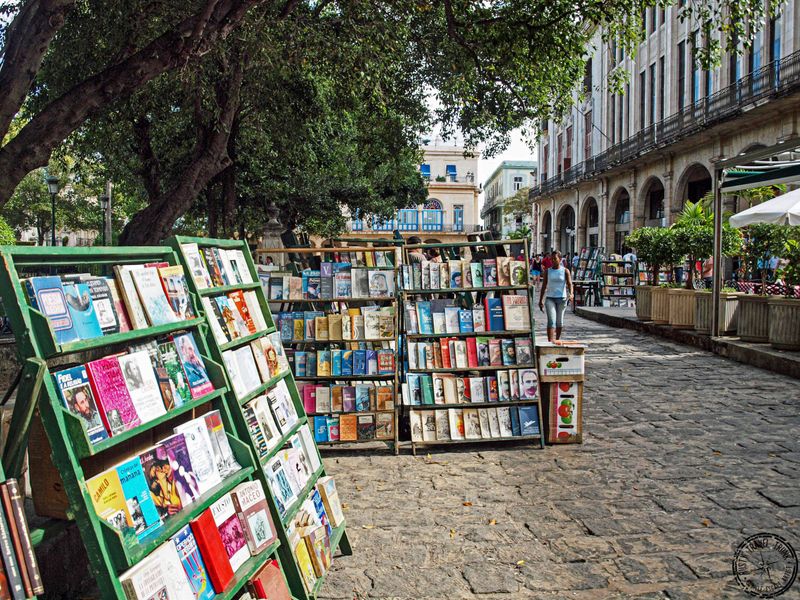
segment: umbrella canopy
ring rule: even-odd
[[[757,223],[785,224],[800,226],[800,189],[787,193],[747,209],[731,217],[729,222],[732,227],[738,228]]]

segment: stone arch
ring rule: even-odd
[[[712,176],[710,170],[701,163],[697,162],[691,164],[684,169],[679,179],[677,187],[678,192],[677,197],[677,202],[670,203],[675,207],[675,212],[680,212],[688,199],[695,203],[704,197],[712,188]]]
[[[442,202],[438,199],[434,197],[430,197],[426,199],[424,205],[424,209],[439,210],[443,210],[443,206]]]
[[[554,243],[553,236],[553,232],[552,213],[548,210],[542,215],[541,224],[541,243],[540,247],[543,254],[549,253]]]
[[[606,239],[606,254],[622,254],[627,249],[623,242],[632,229],[632,220],[631,216],[632,202],[629,192],[624,186],[619,186],[613,194],[609,206],[607,223],[608,227]]]
[[[575,252],[577,229],[576,217],[575,210],[571,204],[566,203],[559,210],[557,221],[558,232],[557,241],[557,247],[563,255],[571,254]]]
[[[590,196],[585,198],[581,206],[580,224],[579,229],[581,233],[580,238],[580,242],[581,246],[592,247],[598,247],[600,235],[599,209],[599,205],[595,197]]]
[[[658,176],[653,175],[647,179],[641,189],[637,203],[636,222],[637,226],[645,226],[656,227],[665,225],[665,188],[664,184]]]

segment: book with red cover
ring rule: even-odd
[[[209,508],[191,522],[191,528],[203,557],[213,588],[218,593],[222,593],[225,588],[234,577],[234,573],[210,508]]]
[[[257,332],[257,328],[251,315],[242,291],[238,290],[227,295],[233,302],[245,323],[250,333],[252,334]]]
[[[502,366],[502,356],[501,343],[499,339],[493,338],[489,340],[489,346],[490,366]]]
[[[130,397],[122,371],[116,356],[110,356],[87,363],[86,368],[94,398],[100,409],[100,414],[104,425],[111,436],[117,435],[141,424],[141,420]]]
[[[467,359],[469,367],[478,367],[477,343],[475,337],[470,337],[466,339],[467,353]]]
[[[442,368],[452,368],[449,346],[449,342],[448,338],[441,338],[439,341],[441,354]]]
[[[311,414],[316,412],[316,390],[317,386],[314,384],[306,384],[303,388],[303,401],[304,409],[307,414]]]
[[[258,599],[277,600],[291,600],[291,596],[287,587],[279,565],[274,559],[271,559],[255,574],[251,581]]]

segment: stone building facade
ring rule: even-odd
[[[762,146],[768,146],[798,137],[800,126],[800,12],[797,3],[787,2],[780,17],[769,20],[748,53],[725,55],[721,66],[705,71],[692,60],[692,44],[703,43],[701,29],[688,21],[680,21],[680,6],[647,9],[641,22],[647,34],[635,57],[625,56],[619,48],[596,37],[583,82],[584,97],[561,122],[550,121],[542,125],[538,142],[539,180],[529,195],[533,205],[534,247],[538,252],[555,248],[571,253],[585,246],[604,247],[607,254],[624,252],[626,235],[639,226],[667,226],[673,223],[687,200],[697,201],[711,190],[714,163]],[[615,68],[624,68],[628,76],[624,94],[614,94],[608,85],[608,73]],[[725,197],[726,208],[737,211],[737,197]]]

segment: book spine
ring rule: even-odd
[[[33,595],[33,590],[30,578],[25,567],[25,559],[21,541],[16,521],[14,517],[14,509],[11,500],[10,492],[5,484],[0,484],[0,499],[2,499],[3,508],[8,520],[9,529],[17,563],[22,580],[23,588],[25,593],[24,597],[27,598]]]
[[[6,519],[10,520],[10,516],[1,514],[5,511],[0,511],[0,551],[11,594],[13,595],[14,600],[21,600],[25,598],[25,591],[19,566],[16,559],[9,526]]]
[[[213,518],[209,511],[191,523],[191,529],[196,541],[197,546],[204,561],[212,586],[217,593],[221,593],[233,577],[233,572],[216,528]],[[212,536],[216,535],[216,541]]]
[[[8,479],[5,485],[9,490],[12,504],[14,508],[15,515],[25,557],[25,561],[26,569],[31,580],[34,595],[44,594],[44,589],[38,565],[30,535],[24,509],[24,499],[20,491],[16,479]]]

